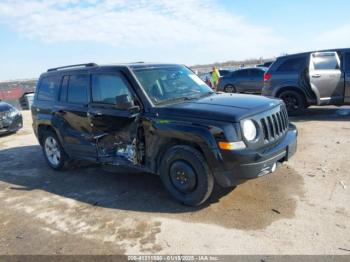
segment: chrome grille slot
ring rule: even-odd
[[[263,118],[260,120],[263,132],[264,138],[264,140],[268,140],[269,136],[269,134],[265,119],[266,118]]]
[[[279,128],[276,116],[275,114],[272,114],[272,118],[275,129],[276,133],[275,131],[276,137],[279,136],[280,132],[279,133]]]
[[[284,127],[281,115],[281,112],[278,112],[277,115],[278,121],[280,128],[280,132],[283,133]]]
[[[270,113],[261,118],[260,119],[261,128],[263,135],[265,143],[271,142],[275,140],[284,135],[287,131],[289,123],[288,116],[286,110],[284,106],[281,106],[278,111],[274,110]]]
[[[276,137],[275,136],[275,131],[273,123],[271,119],[271,116],[269,116],[267,117],[268,123],[268,127],[270,131],[270,135],[269,139],[272,138]]]

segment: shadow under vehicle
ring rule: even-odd
[[[278,97],[284,101],[287,107],[289,115],[301,115],[306,107],[313,105],[336,105],[338,106],[350,104],[350,49],[334,49],[330,50],[316,51],[296,54],[279,57],[271,66],[264,76],[264,87],[261,93],[266,96]]]
[[[278,164],[289,159],[296,151],[297,129],[289,121],[283,101],[258,96],[215,93],[196,75],[187,67],[180,65],[139,63],[101,66],[91,63],[50,69],[40,76],[32,108],[33,128],[41,146],[48,165],[55,170],[62,170],[69,164],[71,159],[85,159],[104,164],[132,167],[142,171],[159,175],[165,187],[173,197],[185,204],[195,206],[204,203],[211,195],[215,183],[223,187],[232,187],[250,179],[256,178],[273,172]]]

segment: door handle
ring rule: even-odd
[[[103,115],[102,112],[88,112],[87,115],[89,117],[99,117]]]
[[[314,78],[320,78],[322,76],[319,74],[315,74],[311,76]]]
[[[66,114],[67,113],[63,110],[57,110],[59,111],[55,111],[54,114],[58,115],[62,115],[61,116]]]

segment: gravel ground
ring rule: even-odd
[[[114,168],[79,163],[66,172],[55,172],[49,169],[44,160],[41,150],[31,129],[31,115],[24,111],[25,127],[17,133],[0,137],[0,254],[275,254],[350,254],[350,111],[349,107],[315,107],[310,109],[304,117],[292,119],[297,125],[299,130],[298,151],[291,161],[283,165],[273,174],[246,183],[231,191],[221,191],[211,198],[207,206],[199,208],[185,207],[173,201],[163,188],[158,177]]]

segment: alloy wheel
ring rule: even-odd
[[[50,136],[48,136],[45,141],[45,153],[47,157],[48,160],[52,165],[57,166],[60,164],[61,158],[61,154],[60,149],[58,145],[58,143],[54,137]]]

